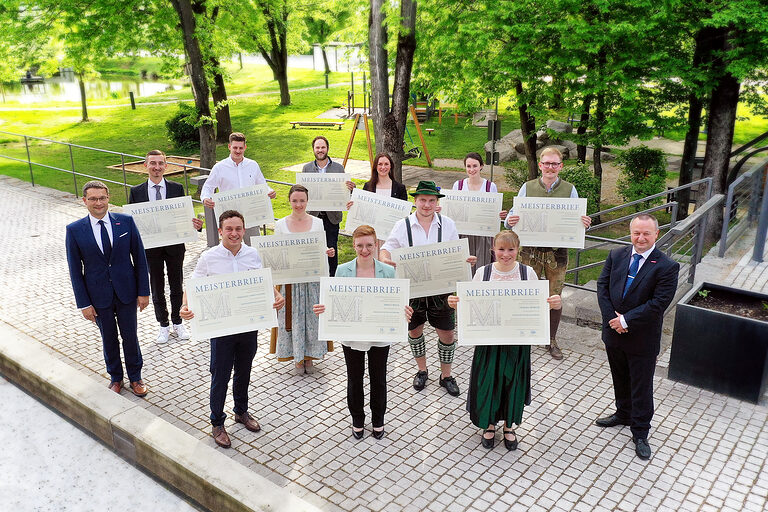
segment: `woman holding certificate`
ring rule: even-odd
[[[364,390],[363,383],[366,353],[367,353],[370,382],[370,404],[372,419],[372,436],[380,440],[384,434],[384,415],[386,410],[387,390],[386,375],[388,354],[391,342],[372,342],[342,341],[347,373],[347,401],[353,424],[353,437],[359,440],[364,437],[365,414],[364,409]],[[374,228],[367,225],[360,225],[353,233],[353,246],[357,256],[354,260],[338,266],[335,277],[386,278],[395,278],[395,268],[375,259],[377,239]],[[324,314],[326,308],[324,304],[314,304],[313,309],[316,315]],[[413,309],[406,305],[405,314],[406,320],[410,321]]]
[[[403,200],[407,200],[407,189],[403,184],[396,181],[392,173],[393,165],[390,155],[383,153],[378,153],[374,160],[370,180],[364,184],[363,190]]]
[[[318,340],[318,320],[311,307],[319,301],[319,282],[287,284],[285,292],[286,306],[278,312],[278,320],[279,324],[275,350],[278,360],[283,361],[294,360],[297,374],[314,373],[313,360],[322,359],[327,352],[328,342]],[[292,210],[291,214],[277,221],[275,225],[275,234],[282,234],[324,231],[322,219],[307,214],[308,192],[303,185],[293,185],[289,191],[289,200]],[[335,253],[334,248],[328,248],[325,253],[331,258]]]
[[[482,447],[489,449],[494,447],[496,423],[503,421],[504,444],[507,450],[515,450],[519,444],[513,426],[521,423],[524,406],[530,404],[530,345],[506,345],[502,346],[478,345],[475,349],[473,358],[467,404],[467,409],[473,424],[484,430],[482,437]],[[493,238],[493,249],[496,261],[477,270],[472,281],[494,281],[537,280],[538,278],[532,268],[516,261],[520,245],[518,235],[511,231],[502,231]],[[561,309],[561,296],[552,294],[547,300],[551,309]],[[460,298],[452,294],[448,299],[449,306],[456,308]]]
[[[465,170],[468,177],[457,181],[453,185],[452,190],[463,190],[475,192],[480,191],[484,191],[490,193],[498,193],[496,184],[482,177],[481,174],[484,165],[482,156],[476,152],[472,152],[467,154],[464,160]],[[469,243],[469,253],[477,256],[477,263],[475,268],[479,269],[481,267],[492,262],[492,237],[473,235],[460,235],[461,238],[467,238]],[[500,220],[504,220],[507,215],[507,211],[503,209],[500,213]]]

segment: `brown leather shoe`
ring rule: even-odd
[[[123,387],[123,382],[121,381],[116,381],[114,382],[110,382],[109,386],[108,386],[110,390],[120,394]]]
[[[229,437],[224,427],[225,426],[214,426],[212,429],[212,435],[216,444],[223,448],[231,448],[231,442]]]
[[[259,432],[261,429],[259,424],[247,411],[242,415],[235,414],[234,417],[236,423],[240,423],[244,424],[245,428],[253,432]]]
[[[552,339],[550,344],[549,347],[549,351],[552,358],[556,360],[561,360],[563,359],[563,355],[561,350],[554,339]]]
[[[143,397],[147,395],[148,391],[147,386],[143,382],[143,380],[138,380],[140,381],[131,382],[130,385],[133,394],[139,397]]]

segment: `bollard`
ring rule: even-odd
[[[134,111],[136,108],[134,96],[134,95],[133,91],[129,91],[129,95],[131,104],[131,107]]]

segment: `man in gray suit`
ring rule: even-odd
[[[316,136],[312,143],[315,160],[304,165],[302,172],[309,173],[344,173],[345,169],[340,163],[332,161],[328,156],[328,150],[329,146],[328,141],[324,136]],[[323,222],[327,242],[326,246],[334,248],[334,256],[328,258],[329,262],[329,270],[330,276],[334,276],[338,263],[338,243],[339,225],[342,219],[342,212],[338,211],[327,211],[314,212],[310,211],[309,214],[320,218]],[[351,181],[347,181],[346,184],[350,191],[355,188],[355,184]]]

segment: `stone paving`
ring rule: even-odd
[[[227,419],[234,448],[224,452],[251,469],[328,511],[405,510],[496,511],[519,510],[699,510],[762,511],[768,507],[768,406],[750,404],[657,377],[655,381],[656,412],[650,437],[653,457],[645,463],[636,458],[629,428],[599,429],[592,421],[614,410],[608,363],[591,349],[581,351],[581,339],[594,344],[599,332],[565,323],[560,330],[567,357],[561,362],[553,361],[542,347],[532,348],[532,401],[518,430],[520,449],[507,453],[498,434],[494,450],[481,449],[479,431],[470,423],[464,407],[472,350],[459,346],[454,371],[463,393],[459,399],[448,396],[437,384],[438,371],[434,332],[428,331],[429,384],[426,390],[416,394],[409,384],[416,369],[404,342],[391,349],[386,436],[378,441],[370,437],[370,423],[364,441],[352,440],[345,396],[345,370],[341,351],[330,353],[312,376],[294,376],[291,363],[280,363],[267,353],[267,338],[261,335],[250,387],[251,410],[261,422],[264,431],[254,435]],[[64,245],[64,225],[86,214],[82,201],[70,195],[0,176],[0,202],[7,221],[0,226],[0,279],[7,299],[0,304],[0,318],[49,347],[57,356],[107,386],[98,330],[82,318],[75,306],[67,272]],[[156,324],[150,307],[139,315],[139,334],[145,361],[144,376],[151,392],[145,400],[123,395],[214,447],[208,425],[209,356],[207,343],[173,340],[163,347],[154,343]],[[203,240],[188,245],[186,272],[188,276],[205,244]]]

